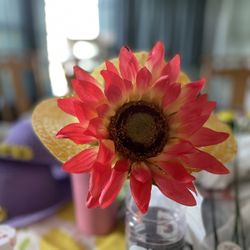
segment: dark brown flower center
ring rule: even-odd
[[[110,138],[114,141],[116,149],[121,155],[134,161],[141,161],[151,157],[155,156],[162,151],[167,141],[168,137],[168,128],[165,116],[158,106],[153,104],[142,101],[133,101],[125,104],[118,109],[115,115],[111,118],[109,126],[109,132]]]

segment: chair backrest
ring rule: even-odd
[[[250,69],[247,65],[247,58],[233,58],[221,57],[223,58],[218,58],[214,60],[210,58],[211,59],[205,58],[202,69],[202,75],[206,77],[208,84],[208,92],[209,90],[209,82],[213,79],[211,78],[219,76],[222,77],[229,77],[233,84],[232,94],[233,93],[231,101],[231,108],[236,109],[244,109],[244,104],[248,86],[248,82],[250,77]],[[218,92],[220,88],[218,85]]]
[[[32,95],[38,98],[42,97],[43,93],[43,89],[41,83],[37,64],[36,57],[32,55],[33,56],[11,57],[0,59],[0,75],[7,74],[8,76],[9,83],[3,82],[3,78],[0,78],[0,97],[1,95],[0,111],[2,114],[2,120],[13,120],[21,114],[27,111],[31,108],[33,102],[31,97]],[[27,77],[24,76],[28,72],[32,77],[31,81],[35,86],[32,87],[33,90],[27,89]],[[9,99],[11,95],[11,100]]]

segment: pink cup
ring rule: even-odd
[[[86,207],[86,199],[88,191],[89,181],[89,174],[72,174],[71,179],[73,194],[75,210],[76,222],[77,226],[81,232],[85,234],[92,235],[102,235],[110,233],[114,228],[116,224],[117,209],[118,207],[117,203],[115,202],[109,207],[105,209],[97,208],[92,208],[90,209]]]

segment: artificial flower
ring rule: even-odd
[[[74,67],[75,79],[71,82],[76,96],[57,99],[58,107],[63,111],[77,118],[73,123],[68,124],[59,131],[56,136],[59,139],[69,139],[76,144],[86,144],[91,145],[64,163],[63,168],[66,172],[75,173],[90,172],[90,184],[87,202],[87,207],[95,207],[100,206],[104,208],[110,205],[119,193],[126,179],[130,179],[130,189],[135,202],[142,213],[146,212],[149,204],[152,184],[157,185],[161,192],[171,199],[182,204],[191,206],[197,204],[194,197],[195,189],[193,182],[196,178],[190,174],[194,171],[204,170],[217,174],[225,174],[229,172],[222,163],[213,156],[202,150],[203,147],[221,143],[227,139],[230,134],[223,132],[217,132],[205,126],[205,125],[217,103],[208,100],[207,94],[201,94],[201,90],[205,83],[204,79],[182,85],[178,80],[180,73],[180,58],[178,54],[166,63],[164,56],[164,44],[158,41],[148,55],[144,65],[140,65],[132,51],[127,47],[121,48],[119,56],[119,68],[110,61],[105,61],[106,68],[99,72],[104,80],[104,88],[100,88],[100,83],[93,77],[78,66]]]

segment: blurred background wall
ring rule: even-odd
[[[14,120],[25,112],[29,111],[38,100],[51,95],[64,95],[68,90],[69,82],[72,77],[72,66],[77,64],[90,71],[105,58],[115,56],[122,45],[127,45],[135,50],[149,50],[157,40],[161,40],[165,43],[167,59],[177,53],[181,54],[183,69],[188,72],[193,80],[198,79],[201,75],[206,77],[208,82],[207,88],[212,99],[217,100],[219,109],[233,109],[249,111],[250,105],[248,94],[248,89],[250,61],[250,31],[249,27],[250,19],[250,1],[245,0],[139,0],[37,0],[0,0],[0,120]]]

